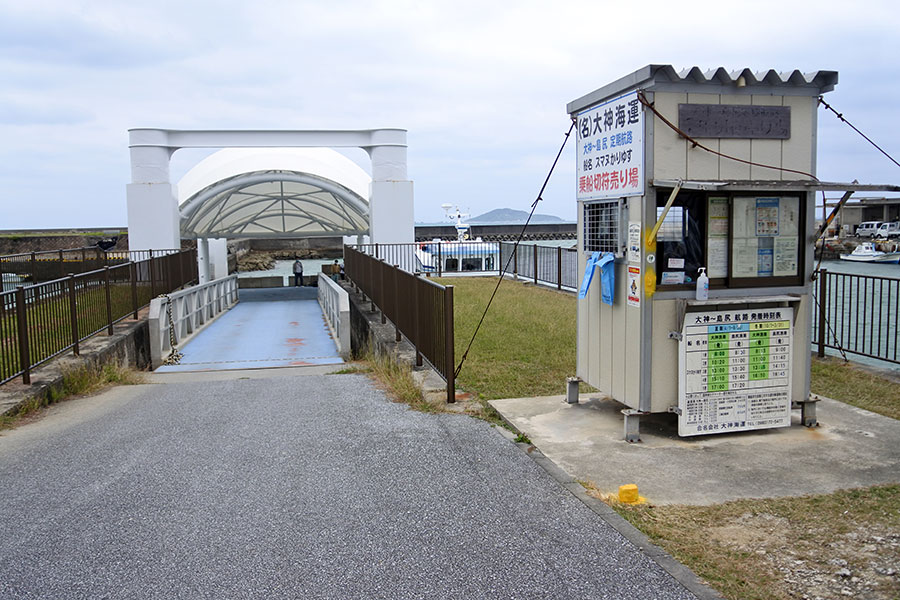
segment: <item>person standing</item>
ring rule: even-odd
[[[302,286],[303,284],[302,278],[303,274],[303,266],[300,260],[298,258],[293,264],[294,282],[294,286]]]

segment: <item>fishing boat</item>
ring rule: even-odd
[[[457,234],[457,240],[447,241],[436,238],[429,242],[418,243],[415,252],[417,269],[422,272],[440,272],[444,273],[497,271],[499,267],[499,245],[494,242],[485,242],[480,237],[470,240],[470,225],[463,222],[463,218],[470,215],[462,214],[457,207],[455,213],[455,227]],[[451,205],[442,205],[449,217]]]
[[[882,251],[877,249],[874,243],[868,242],[864,242],[855,248],[851,254],[841,254],[839,259],[848,261],[863,262],[892,263],[896,263],[900,262],[900,252],[895,251],[889,252]]]

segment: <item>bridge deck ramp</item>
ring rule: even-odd
[[[171,372],[286,367],[343,363],[317,300],[317,290],[313,287],[284,287],[286,288],[244,289],[240,290],[240,302],[182,347],[183,358],[178,365],[165,365],[155,370],[160,373]]]

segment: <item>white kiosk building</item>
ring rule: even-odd
[[[820,183],[816,178],[817,97],[836,86],[837,72],[789,73],[689,69],[679,73],[669,65],[649,65],[569,103],[566,110],[576,121],[579,272],[583,272],[595,251],[614,254],[615,291],[611,306],[602,302],[599,276],[578,303],[577,376],[625,405],[625,435],[630,442],[638,439],[638,417],[644,413],[677,412],[680,436],[787,426],[791,424],[792,403],[801,403],[803,424],[815,424],[814,404],[810,402],[810,356],[815,192],[819,191],[863,189],[867,186]],[[698,300],[695,292],[701,266],[709,275],[708,299]]]

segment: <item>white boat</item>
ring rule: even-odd
[[[429,242],[423,242],[418,244],[415,251],[417,270],[424,272],[439,272],[443,273],[495,271],[499,269],[499,244],[492,242],[485,242],[479,237],[474,240],[469,239],[469,225],[461,221],[464,216],[457,207],[455,217],[456,221],[455,226],[457,233],[457,239],[452,241],[446,241],[436,238]],[[450,205],[441,206],[449,212]]]
[[[900,252],[885,252],[877,249],[873,243],[869,242],[864,242],[855,248],[851,254],[841,254],[839,259],[848,261],[863,262],[892,263],[896,263],[900,262]]]

